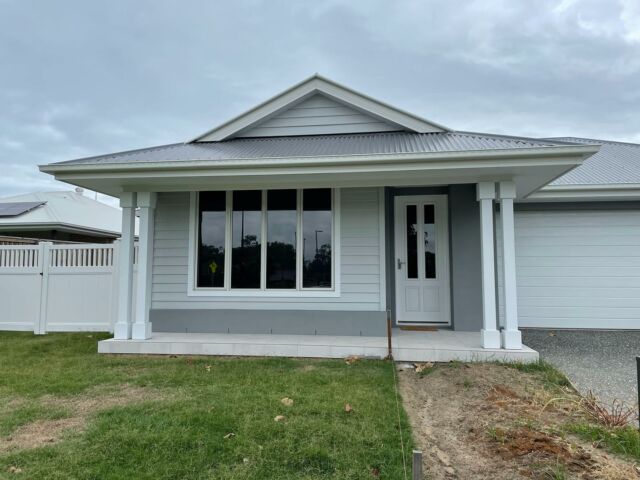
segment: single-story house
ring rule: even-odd
[[[59,242],[109,243],[119,238],[122,219],[120,210],[86,196],[82,194],[82,188],[75,191],[36,192],[0,198],[0,243],[27,243],[19,239]],[[1,241],[6,238],[6,242]]]
[[[481,356],[482,352],[532,352],[522,345],[520,326],[567,328],[640,328],[640,163],[637,146],[573,139],[545,139],[456,131],[382,102],[316,75],[218,126],[185,142],[44,165],[39,168],[62,181],[119,197],[123,215],[117,321],[113,337],[101,352],[277,354],[324,356],[371,352],[376,341],[386,341],[388,319],[392,325],[396,351],[410,344],[443,350],[465,349]],[[133,224],[136,208],[141,219],[136,286],[132,284]],[[362,338],[356,350],[347,339]],[[260,349],[246,339],[260,337]],[[278,339],[267,346],[266,335]]]

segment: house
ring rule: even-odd
[[[37,192],[13,196],[0,199],[0,243],[30,243],[29,241],[46,240],[56,242],[77,242],[106,243],[111,242],[120,236],[121,222],[121,214],[120,210],[83,195],[81,189],[77,189],[81,191],[67,191]]]
[[[594,161],[601,144],[577,139],[541,139],[456,131],[379,101],[316,75],[217,127],[185,142],[40,166],[56,179],[119,197],[123,215],[117,321],[113,339],[101,343],[100,352],[257,354],[327,356],[379,352],[386,347],[387,319],[392,321],[396,359],[494,358],[511,353],[513,358],[533,358],[535,353],[522,344],[520,326],[538,326],[604,328],[638,328],[640,280],[639,247],[638,162],[632,174],[615,164],[607,150],[621,148],[607,143],[602,148],[604,162]],[[140,214],[140,235],[136,285],[132,285],[133,224],[136,207]]]

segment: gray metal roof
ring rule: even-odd
[[[408,132],[375,133],[258,138],[242,138],[216,142],[197,142],[173,144],[61,162],[53,165],[88,165],[133,163],[191,161],[213,161],[266,158],[290,158],[353,155],[398,154],[476,151],[532,148],[566,145],[566,143],[549,140],[465,132],[414,133]]]
[[[595,145],[602,145],[597,153],[586,159],[584,163],[553,182],[549,185],[595,185],[618,184],[640,184],[640,145],[636,144],[593,139],[570,137],[562,137],[544,140],[563,141],[574,144]]]
[[[15,217],[23,214],[46,203],[47,202],[41,201],[34,202],[0,202],[0,217]]]

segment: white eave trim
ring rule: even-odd
[[[186,143],[202,141],[222,141],[233,137],[240,132],[257,124],[277,114],[284,109],[295,104],[316,93],[320,93],[377,117],[405,128],[414,132],[421,133],[451,131],[448,128],[382,102],[316,74],[236,117],[198,136]]]
[[[576,185],[548,185],[536,192],[528,196],[525,200],[538,201],[588,201],[593,200],[597,201],[608,200],[635,200],[640,199],[640,184],[604,184],[590,185],[586,184]]]
[[[161,171],[178,171],[199,169],[218,170],[230,169],[243,170],[254,168],[267,168],[331,166],[350,166],[357,165],[411,163],[444,161],[453,163],[480,160],[495,160],[501,162],[512,160],[520,162],[533,161],[537,164],[540,159],[556,159],[562,157],[574,157],[573,164],[578,165],[586,158],[598,150],[597,146],[547,146],[541,147],[504,150],[489,150],[446,152],[427,152],[404,154],[388,154],[306,157],[273,157],[221,160],[171,161],[124,163],[78,164],[52,164],[39,166],[40,171],[51,174],[94,173]]]

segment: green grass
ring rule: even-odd
[[[380,361],[359,361],[349,366],[338,360],[304,360],[268,358],[162,357],[103,356],[97,354],[96,341],[107,336],[102,334],[52,334],[41,336],[19,333],[0,333],[0,442],[21,426],[37,420],[63,418],[72,414],[65,406],[65,400],[95,394],[96,388],[104,395],[115,394],[126,384],[161,392],[151,400],[98,410],[89,415],[85,429],[66,435],[62,441],[35,448],[0,452],[0,478],[61,479],[180,479],[317,479],[322,478],[371,479],[373,469],[379,470],[379,478],[402,479],[402,459],[394,393],[392,363]],[[412,443],[408,421],[403,410],[401,416],[405,446],[410,452]],[[54,396],[61,408],[43,408],[43,395]],[[286,407],[279,402],[285,396],[294,399],[294,406]],[[344,403],[352,404],[353,413],[344,413]],[[286,415],[283,422],[274,422],[275,415]],[[20,468],[22,473],[8,473],[11,466]],[[223,439],[231,431],[235,436]]]
[[[630,426],[622,428],[617,428],[613,429],[598,425],[583,423],[569,425],[566,428],[568,431],[577,435],[587,441],[598,444],[613,453],[620,454],[636,461],[640,461],[640,431],[635,427]]]
[[[571,384],[565,375],[552,365],[547,362],[541,360],[539,361],[530,363],[512,362],[505,362],[503,365],[520,371],[537,375],[543,382],[545,386],[550,388],[563,387],[571,387]]]

